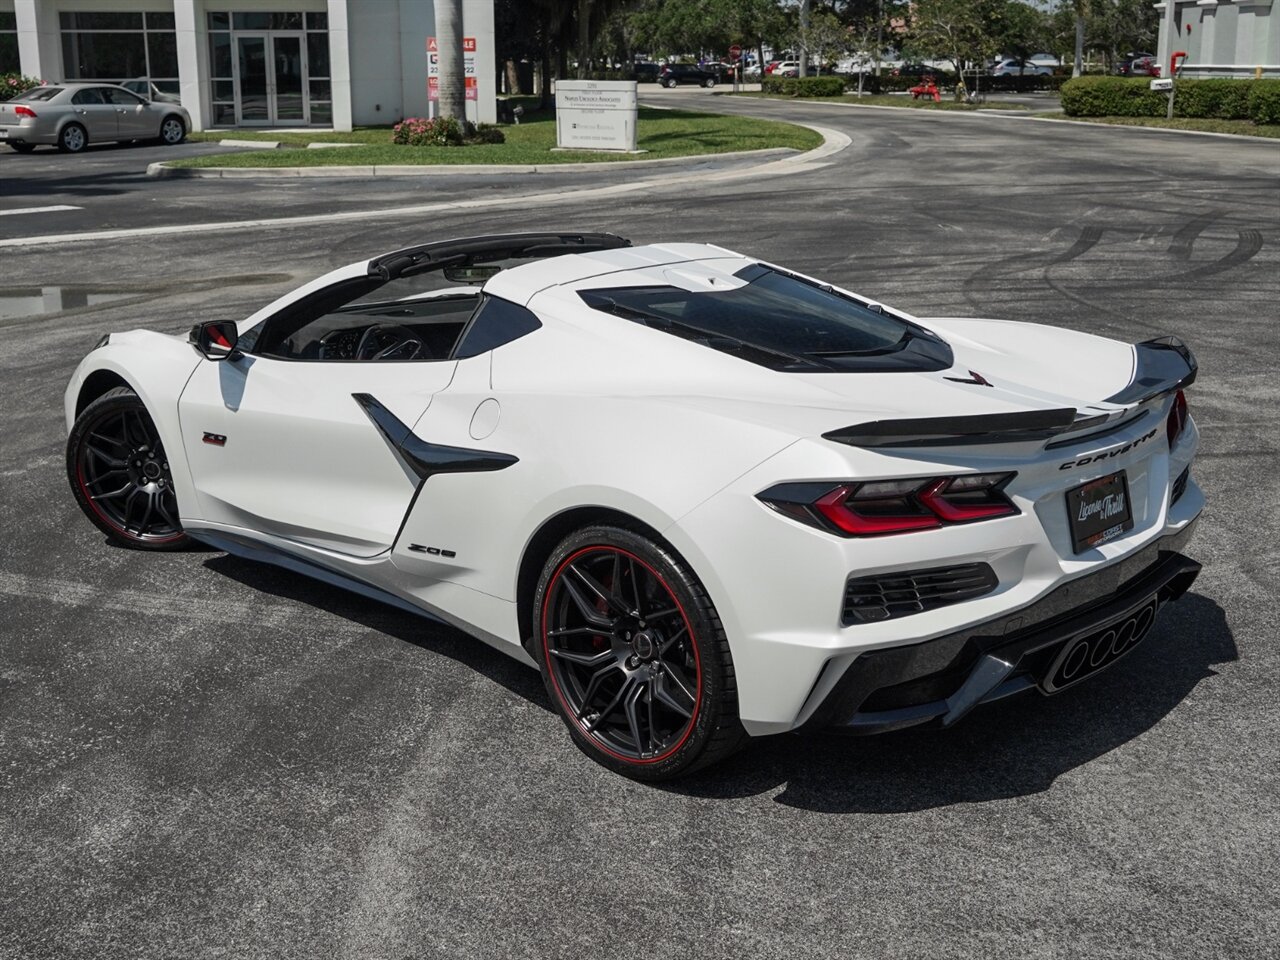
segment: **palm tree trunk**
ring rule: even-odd
[[[1085,24],[1083,12],[1078,8],[1075,17],[1075,36],[1073,77],[1080,77],[1083,71],[1083,57],[1085,34]]]
[[[463,48],[463,23],[462,0],[436,0],[435,7],[437,50],[439,62],[438,91],[439,116],[452,117],[461,121],[465,119],[465,70]]]
[[[591,49],[590,20],[590,0],[577,0],[577,17],[578,37],[577,50],[578,62],[577,75],[578,79],[585,79],[588,72],[588,62]]]

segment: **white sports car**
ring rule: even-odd
[[[1205,501],[1188,470],[1199,440],[1182,391],[1197,373],[1192,353],[1173,337],[1133,345],[1040,325],[973,319],[917,319],[834,286],[710,244],[633,245],[613,235],[547,233],[428,243],[339,268],[239,321],[198,324],[187,338],[143,331],[106,335],[79,365],[66,392],[69,482],[83,511],[113,542],[144,549],[176,549],[193,540],[285,567],[455,625],[538,669],[576,744],[597,761],[639,779],[667,778],[716,761],[751,736],[822,726],[862,734],[930,723],[948,727],[977,705],[1032,688],[1051,695],[1105,668],[1139,643],[1163,605],[1187,591],[1200,567],[1181,554]]]

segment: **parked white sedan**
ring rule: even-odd
[[[22,154],[30,152],[39,144],[53,145],[63,152],[79,153],[91,143],[118,141],[153,140],[172,145],[182,142],[190,128],[190,115],[180,104],[151,101],[117,85],[98,83],[67,83],[34,88],[9,101],[0,102],[0,140]]]

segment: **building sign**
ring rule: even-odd
[[[478,100],[478,91],[475,59],[477,47],[475,37],[466,37],[463,41],[465,84],[465,99],[472,101]],[[428,97],[432,102],[439,99],[439,59],[437,41],[435,37],[427,37],[428,70]]]
[[[557,145],[561,148],[636,151],[637,85],[635,81],[581,81],[559,80],[556,84],[556,107]]]

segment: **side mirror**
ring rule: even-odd
[[[192,328],[188,340],[207,359],[218,361],[237,358],[242,355],[236,348],[238,333],[236,322],[231,321],[201,323]]]

